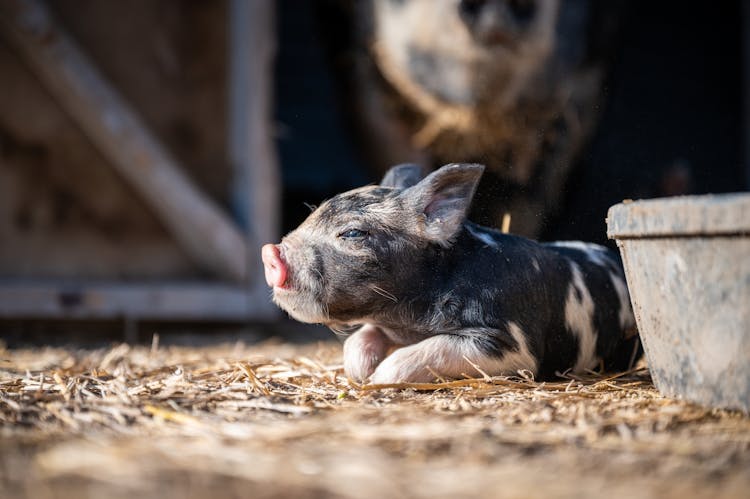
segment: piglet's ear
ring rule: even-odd
[[[449,246],[458,232],[465,219],[478,183],[484,169],[484,165],[474,164],[449,164],[432,173],[414,186],[404,191],[401,196],[408,205],[424,218],[424,233],[428,239],[444,246]]]
[[[400,164],[390,168],[383,178],[380,184],[381,186],[399,189],[404,189],[417,184],[422,178],[422,170],[420,166],[416,164]]]

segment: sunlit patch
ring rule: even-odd
[[[466,224],[466,228],[472,236],[481,241],[486,245],[492,247],[497,248],[498,243],[493,236],[493,234],[489,232],[489,230],[475,226],[471,224]]]
[[[567,248],[579,250],[586,256],[588,260],[597,265],[604,267],[608,267],[612,264],[608,256],[609,250],[605,247],[597,244],[578,241],[559,241],[550,243],[549,246]]]

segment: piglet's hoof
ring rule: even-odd
[[[347,376],[352,379],[359,382],[364,382],[375,370],[378,365],[386,355],[391,343],[379,328],[369,325],[365,325],[350,336],[344,343],[344,369]]]

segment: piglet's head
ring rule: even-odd
[[[417,165],[400,165],[389,170],[380,185],[372,185],[342,193],[323,203],[296,229],[287,235],[279,245],[268,244],[263,247],[262,254],[267,283],[273,288],[273,301],[296,319],[305,322],[331,325],[371,321],[408,295],[417,291],[421,281],[420,273],[437,271],[425,264],[425,256],[436,249],[450,247],[461,229],[484,166],[472,164],[449,164],[422,179]]]

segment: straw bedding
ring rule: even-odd
[[[340,344],[335,342],[301,346],[269,342],[258,345],[224,345],[198,348],[118,345],[101,351],[56,348],[0,350],[0,497],[461,497],[470,496],[491,497],[747,497],[750,492],[750,418],[737,412],[709,409],[662,397],[653,387],[645,367],[618,377],[594,374],[543,384],[524,377],[488,377],[479,372],[466,373],[469,378],[427,385],[389,387],[357,386],[343,376]]]

